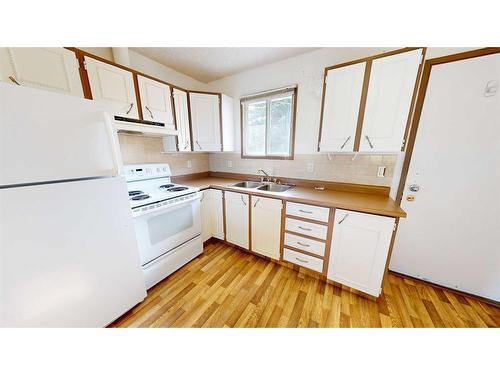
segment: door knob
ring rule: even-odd
[[[418,192],[420,188],[419,185],[415,184],[413,184],[409,186],[409,190],[412,192]]]

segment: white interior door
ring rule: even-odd
[[[128,71],[106,63],[85,56],[86,67],[90,83],[93,100],[101,101],[107,105],[110,111],[114,115],[137,119],[139,118],[137,104],[135,94],[135,88],[132,73]]]
[[[221,151],[221,138],[219,100],[219,95],[213,94],[189,93],[190,106],[191,112],[191,120],[193,135],[193,147],[195,151]]]
[[[401,149],[410,107],[419,66],[422,61],[422,48],[407,52],[376,59],[372,63],[360,144],[360,151],[393,151],[398,153]]]
[[[178,133],[177,141],[178,143],[178,149],[180,152],[191,151],[191,144],[189,124],[188,99],[187,92],[174,88],[173,91],[175,114]]]
[[[84,97],[79,71],[79,65],[75,53],[64,48],[0,48],[0,80],[11,83],[10,76],[14,78],[20,85],[48,90],[80,97]]]
[[[364,78],[366,63],[361,63],[355,64],[329,70],[326,79],[326,85],[323,112],[322,130],[321,135],[320,151],[324,152],[343,151],[353,151],[354,141],[356,132],[360,102]]]
[[[500,54],[496,54],[437,65],[432,68],[401,207],[409,214],[400,224],[389,269],[439,284],[498,301],[500,300],[500,233],[499,224],[500,200],[500,93],[488,93],[488,87],[497,87],[500,80]],[[409,185],[419,185],[419,191],[414,193],[409,190]],[[410,203],[406,198],[412,194],[417,198]]]
[[[170,86],[165,84],[140,75],[137,76],[143,116],[144,120],[164,123],[166,128],[174,129],[175,127],[173,116],[172,107]]]

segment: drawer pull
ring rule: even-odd
[[[311,228],[301,227],[303,226],[298,226],[299,228],[303,230],[309,231],[313,230]]]
[[[341,224],[349,215],[350,214],[346,214],[338,223],[339,224]]]
[[[304,209],[299,209],[299,211],[303,213],[312,214],[313,212],[312,211],[302,210]]]
[[[296,260],[303,263],[309,263],[309,261],[302,259],[298,257],[295,257]]]
[[[298,244],[305,247],[309,247],[310,245],[309,244],[305,244],[299,241],[297,241],[297,245]]]

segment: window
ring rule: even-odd
[[[286,88],[265,93],[245,97],[241,99],[242,121],[242,158],[248,158],[279,159],[293,159],[293,148],[296,100],[297,88]]]

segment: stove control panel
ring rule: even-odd
[[[168,164],[160,163],[152,163],[150,164],[134,164],[124,165],[123,169],[125,176],[127,182],[157,178],[171,177],[171,172]]]

